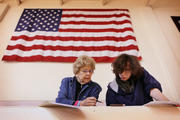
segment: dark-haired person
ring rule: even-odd
[[[168,101],[168,98],[162,94],[162,89],[160,83],[149,73],[142,67],[141,66],[137,58],[137,57],[131,55],[123,54],[116,58],[112,64],[113,72],[115,75],[115,80],[109,83],[108,88],[106,95],[106,105],[109,106],[115,104],[123,104],[127,106],[136,105],[142,105],[147,103],[154,100],[152,99],[154,99],[158,101]]]
[[[85,55],[82,55],[77,58],[73,65],[73,69],[74,75],[73,77],[67,77],[62,80],[59,92],[57,97],[56,100],[57,103],[61,103],[66,104],[78,106],[95,106],[96,104],[96,102],[102,89],[98,83],[92,81],[91,78],[95,68],[95,63],[94,59]]]

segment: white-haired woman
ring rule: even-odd
[[[95,63],[94,59],[85,55],[82,55],[77,58],[73,65],[73,71],[75,76],[73,77],[67,77],[62,80],[59,92],[55,102],[60,103],[73,105],[80,106],[95,106],[96,104],[96,102],[102,89],[99,84],[96,83],[91,80],[92,75],[95,69]]]

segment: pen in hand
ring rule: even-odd
[[[96,100],[96,102],[102,103],[102,101]]]

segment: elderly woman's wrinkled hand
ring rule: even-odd
[[[96,104],[96,98],[94,97],[87,97],[87,98],[80,102],[80,106],[95,106]]]

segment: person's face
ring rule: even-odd
[[[131,76],[131,70],[127,69],[126,69],[121,73],[119,73],[119,77],[120,77],[122,81],[127,81]]]
[[[77,79],[80,84],[85,84],[89,82],[90,80],[91,82],[91,79],[93,72],[92,68],[90,66],[86,66],[79,69],[81,70],[76,74]]]

